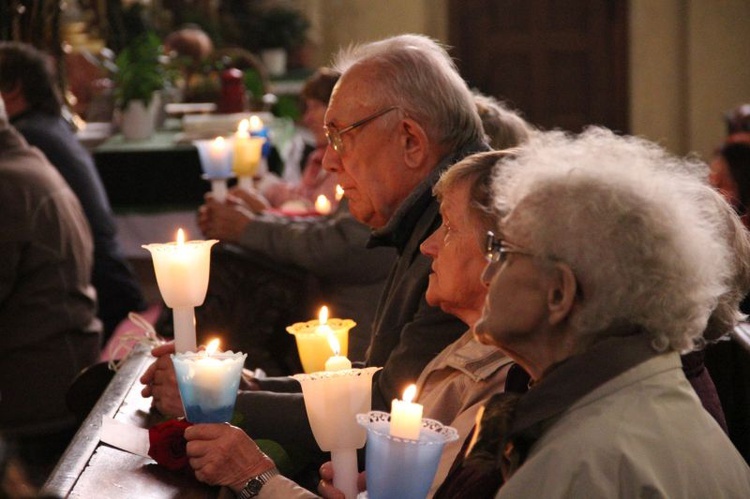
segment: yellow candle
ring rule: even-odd
[[[333,354],[325,363],[325,371],[335,371],[351,369],[352,368],[352,364],[346,356],[340,355],[340,348],[339,343],[334,334],[330,334],[328,338]]]
[[[328,338],[333,334],[340,346],[340,355],[346,357],[348,350],[348,331],[357,324],[349,319],[328,319],[328,310],[326,306],[320,309],[319,319],[305,322],[296,323],[286,328],[289,333],[294,335],[303,369],[307,373],[317,372],[326,370],[326,361],[331,357],[331,348]]]
[[[233,169],[235,174],[242,177],[246,176],[251,177],[256,174],[261,158],[262,147],[266,139],[259,137],[251,137],[249,130],[250,125],[247,119],[243,119],[239,124],[234,139],[234,146]]]
[[[420,434],[423,405],[411,402],[416,394],[416,385],[412,384],[404,392],[402,400],[395,399],[392,401],[390,425],[390,436],[406,439],[418,440]]]
[[[326,215],[330,214],[331,210],[331,203],[325,195],[321,194],[316,198],[315,205],[316,212],[322,215]]]

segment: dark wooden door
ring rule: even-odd
[[[544,129],[559,128],[579,132],[586,124],[599,124],[627,134],[628,127],[627,0],[449,0],[449,43],[462,73],[473,88],[507,101],[520,110],[529,121]]]

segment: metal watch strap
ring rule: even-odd
[[[240,499],[248,499],[256,497],[260,492],[262,488],[270,479],[279,474],[279,470],[275,467],[252,478],[250,478],[237,497]]]

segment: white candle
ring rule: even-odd
[[[222,397],[223,387],[226,369],[222,362],[218,359],[212,356],[218,348],[219,344],[219,339],[214,339],[209,344],[201,357],[193,364],[194,374],[193,382],[203,396],[202,401],[205,409],[214,409],[222,405]]]
[[[170,308],[201,305],[204,300],[208,284],[210,261],[210,249],[218,240],[196,241],[185,242],[184,230],[179,229],[177,233],[176,242],[163,244],[150,244],[142,246],[152,252],[157,282],[163,298]]]
[[[321,194],[316,198],[315,205],[316,212],[322,215],[326,215],[330,214],[331,210],[331,203],[325,195]]]
[[[332,331],[328,338],[329,343],[334,354],[325,362],[325,371],[335,371],[351,369],[352,365],[351,361],[345,356],[339,355],[340,351],[340,345]]]
[[[229,151],[226,141],[223,136],[217,136],[209,145],[209,156],[212,161],[212,164],[215,165],[221,164],[224,162]]]
[[[194,307],[201,305],[205,298],[208,286],[210,262],[210,249],[219,240],[195,241],[186,242],[183,230],[179,228],[175,243],[142,245],[152,254],[157,283],[163,299],[167,306],[173,309],[175,347],[177,352],[195,351],[196,341]]]
[[[421,424],[423,409],[423,405],[411,402],[416,394],[416,385],[412,384],[404,392],[402,400],[395,399],[392,401],[390,425],[390,436],[395,437],[413,440],[418,440],[421,428]]]

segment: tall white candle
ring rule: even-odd
[[[208,286],[211,248],[218,240],[198,241],[186,242],[184,232],[179,228],[175,243],[142,245],[152,254],[157,283],[164,301],[173,311],[175,346],[177,352],[193,351],[196,346],[194,307],[201,305],[204,301]]]
[[[418,440],[421,428],[421,424],[423,409],[423,405],[411,402],[416,394],[416,385],[412,384],[407,387],[403,395],[402,400],[395,399],[392,401],[390,425],[390,436],[395,437],[413,440]]]

